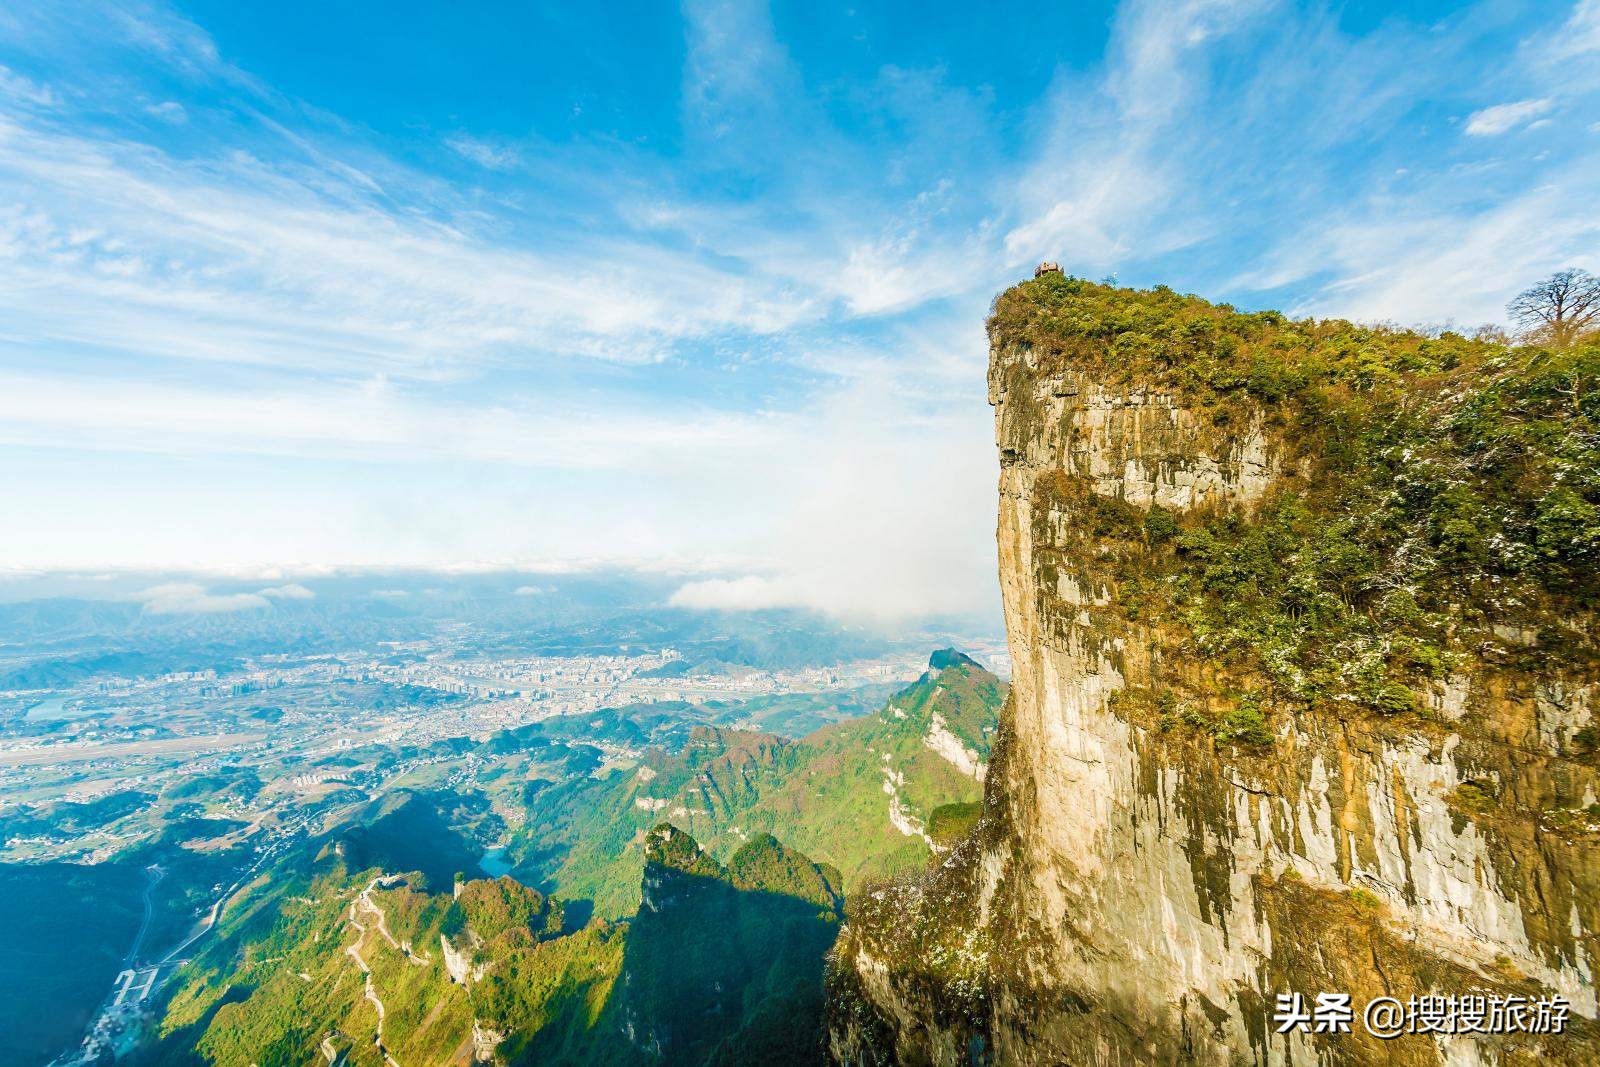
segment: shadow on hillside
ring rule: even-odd
[[[119,1067],[207,1067],[209,1060],[198,1050],[201,1040],[220,1011],[229,1006],[246,1002],[257,988],[251,984],[237,984],[230,987],[193,1022],[170,1032],[157,1041],[143,1044],[118,1061]]]
[[[376,868],[390,872],[419,871],[431,892],[449,892],[457,871],[476,871],[481,850],[465,836],[453,829],[441,813],[434,795],[422,793],[402,794],[398,801],[384,800],[385,807],[371,820],[350,828],[342,837],[347,868],[354,871]]]
[[[571,851],[570,845],[534,847],[524,851],[510,872],[518,881],[548,895],[555,894],[558,889],[553,877]]]
[[[593,900],[585,898],[562,899],[563,913],[562,935],[578,932],[587,926],[593,918],[595,907]]]
[[[34,864],[0,864],[0,922],[10,936],[0,943],[0,1048],[6,1055],[5,1062],[23,1067],[46,1064],[65,1047],[76,1043],[110,989],[140,922],[140,894],[146,878],[138,865],[122,863],[83,865],[55,862]]]
[[[623,979],[600,1021],[611,1021],[620,1030],[632,1023],[635,1047],[657,1048],[662,1062],[670,1064],[739,1063],[799,1064],[821,1062],[824,960],[838,933],[837,915],[814,902],[779,893],[738,889],[721,879],[673,871],[651,890],[653,908],[643,907],[630,928],[623,959]]]
[[[621,969],[609,982],[594,973],[591,982],[563,981],[562,991],[545,1003],[543,1027],[509,1036],[497,1051],[514,1067],[561,1063],[699,1065],[809,1065],[823,1062],[823,967],[840,927],[837,913],[813,902],[780,893],[741,890],[721,879],[674,871],[653,893],[661,893],[631,921],[609,928],[624,938]],[[603,1003],[594,999],[603,987]]]

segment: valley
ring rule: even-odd
[[[199,670],[129,675],[126,656],[83,670],[12,668],[11,678],[55,687],[0,691],[8,723],[0,738],[0,875],[19,887],[56,878],[52,899],[19,897],[18,906],[62,918],[50,956],[26,964],[18,946],[0,952],[0,980],[18,981],[7,1028],[40,1027],[21,1054],[34,1064],[187,1063],[193,1054],[233,1063],[232,1041],[265,1041],[251,1062],[299,1063],[306,1054],[379,1064],[440,1062],[490,1043],[527,1041],[524,1006],[495,1017],[472,1008],[460,975],[513,966],[492,950],[462,971],[468,942],[441,937],[439,897],[530,891],[560,914],[549,940],[580,970],[619,959],[643,900],[651,830],[671,824],[698,838],[709,863],[730,863],[750,843],[772,840],[826,865],[834,893],[919,867],[933,852],[941,810],[975,801],[1004,686],[965,654],[865,645],[855,658],[828,661],[783,651],[782,642],[814,642],[805,622],[779,621],[756,663],[730,663],[724,639],[688,640],[647,653],[633,646],[535,655],[495,652],[497,623],[471,626],[439,625],[436,637],[287,656],[255,645]],[[626,1038],[628,1019],[611,1008],[603,1029],[580,1039],[596,1049]],[[964,640],[1003,665],[998,641]],[[297,1024],[269,1038],[258,1027],[277,1017]],[[54,986],[56,970],[79,984]]]

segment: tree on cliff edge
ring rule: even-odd
[[[1556,347],[1563,347],[1570,344],[1600,320],[1600,279],[1581,269],[1570,268],[1559,272],[1521,293],[1506,306],[1510,316],[1531,335]]]

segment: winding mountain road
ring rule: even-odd
[[[376,913],[378,922],[377,926],[386,940],[398,950],[400,946],[388,932],[384,913],[370,898],[371,891],[386,879],[381,877],[373,879],[350,905],[347,922],[359,933],[356,940],[345,948],[346,953],[355,961],[364,977],[364,997],[373,1005],[377,1018],[374,1042],[384,1059],[386,1067],[401,1067],[383,1044],[383,1025],[386,1013],[386,1009],[374,986],[371,969],[361,954],[361,950],[372,927],[362,924],[357,916],[364,906]]]
[[[165,870],[155,863],[145,868],[147,879],[142,895],[143,913],[141,923],[131,947],[123,962],[123,968],[132,969],[136,963],[152,921],[154,908],[153,903],[153,893],[156,887],[165,876]]]

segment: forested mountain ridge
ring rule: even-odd
[[[538,811],[510,848],[519,877],[567,895],[592,899],[599,914],[618,918],[635,910],[645,831],[665,820],[696,836],[715,855],[727,857],[754,834],[766,832],[840,870],[848,888],[921,866],[930,855],[938,809],[976,802],[1005,687],[995,676],[961,652],[936,651],[924,676],[892,697],[876,714],[827,726],[795,742],[764,733],[696,726],[681,752],[648,749],[634,769],[570,781],[546,790],[537,798]]]
[[[242,896],[212,942],[188,965],[153,1032],[131,1061],[149,1067],[196,1064],[300,1065],[317,1060],[355,1065],[420,1064],[674,1063],[813,1062],[820,1060],[824,957],[837,933],[844,903],[837,873],[761,834],[739,849],[725,866],[701,851],[691,837],[664,823],[647,835],[642,911],[621,924],[597,920],[573,929],[563,903],[508,878],[468,880],[435,892],[418,873],[350,868],[340,842],[325,848],[313,863],[284,865]]]

